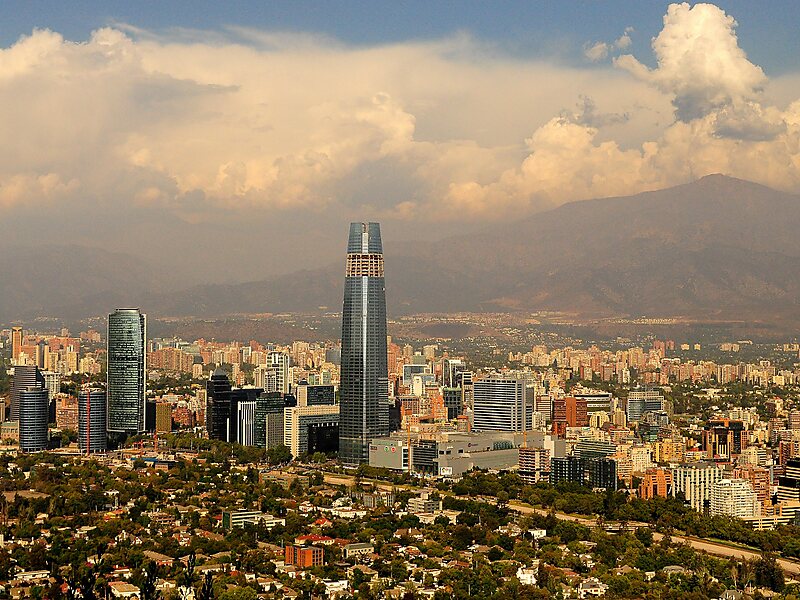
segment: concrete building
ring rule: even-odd
[[[760,506],[756,494],[748,481],[741,479],[720,479],[713,484],[711,492],[710,516],[725,515],[741,519],[752,518],[760,515]]]
[[[305,547],[288,545],[285,549],[285,564],[295,566],[303,569],[315,567],[324,565],[324,552],[322,548],[315,546]]]
[[[519,461],[519,449],[523,441],[523,435],[511,432],[490,431],[477,433],[453,432],[444,432],[436,434],[434,439],[426,439],[416,435],[412,437],[410,457],[414,471],[448,477],[457,477],[474,468],[505,470],[515,468]],[[396,434],[385,438],[373,439],[370,445],[370,466],[380,467],[396,470],[408,469],[409,454],[406,435]]]
[[[672,495],[673,481],[672,473],[670,470],[658,468],[650,468],[643,474],[639,488],[639,497],[646,500],[656,497],[661,497],[665,498]]]
[[[579,400],[585,401],[587,413],[590,415],[597,412],[611,413],[614,401],[612,393],[598,390],[593,390],[582,388],[573,391],[572,396]]]
[[[522,447],[519,450],[519,468],[518,473],[523,482],[530,485],[533,485],[541,481],[549,480],[551,465],[550,451],[546,448]]]
[[[434,511],[441,510],[442,506],[441,500],[432,498],[429,493],[424,492],[419,496],[410,498],[408,501],[408,511],[413,514],[428,513],[433,513]]]
[[[712,488],[715,483],[723,478],[722,471],[715,463],[686,463],[673,469],[673,496],[682,493],[687,503],[696,511],[703,512],[710,510],[710,503],[712,495]]]
[[[284,409],[284,445],[290,448],[292,455],[296,457],[305,452],[324,452],[335,451],[338,447],[340,420],[340,405],[316,405],[289,407]]]
[[[488,377],[473,382],[473,431],[498,431],[519,432],[532,430],[533,396],[533,389],[529,388],[525,379],[499,376]]]
[[[270,529],[278,525],[285,525],[285,519],[276,517],[260,511],[250,510],[235,510],[231,511],[223,511],[222,518],[222,527],[229,530],[242,527],[246,524],[252,524],[259,523]]]

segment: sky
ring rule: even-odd
[[[487,223],[527,217],[570,201],[632,193],[684,183],[710,173],[722,173],[800,193],[800,39],[796,35],[800,4],[795,2],[694,4],[618,0],[603,2],[49,2],[4,2],[0,11],[0,238],[6,244],[70,243],[129,253],[208,282],[253,280],[333,261],[342,253],[349,220],[379,220],[390,245],[478,230]]]

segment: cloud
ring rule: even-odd
[[[612,51],[628,49],[632,45],[632,40],[630,34],[634,31],[634,27],[626,27],[622,35],[611,43],[602,42],[588,43],[584,45],[584,55],[590,62],[599,62],[605,60]]]
[[[593,62],[598,62],[604,60],[609,54],[610,45],[604,42],[596,42],[596,43],[588,45],[584,48],[584,54],[586,58]]]
[[[792,191],[800,191],[800,102],[800,78],[786,76],[772,83],[739,46],[733,18],[715,6],[677,4],[669,6],[661,33],[653,40],[655,68],[630,55],[619,56],[609,65],[568,66],[549,60],[506,57],[467,35],[420,42],[357,47],[317,36],[241,29],[155,33],[120,25],[99,30],[83,42],[68,41],[56,32],[38,30],[0,51],[0,210],[4,216],[39,215],[43,204],[53,222],[79,214],[103,214],[105,222],[132,229],[158,214],[171,223],[226,225],[234,237],[238,228],[268,226],[281,235],[286,223],[306,223],[321,230],[336,221],[367,216],[396,223],[419,222],[421,235],[472,220],[503,219],[586,198],[625,194],[681,183],[709,173],[722,172]],[[584,49],[591,60],[600,61],[632,47],[631,27],[613,42],[594,42]]]
[[[531,211],[573,200],[633,193],[684,183],[708,174],[721,173],[755,181],[783,190],[800,192],[800,100],[791,103],[784,110],[768,103],[762,90],[770,84],[762,70],[748,60],[735,35],[736,20],[711,4],[672,4],[664,18],[664,28],[652,42],[657,65],[650,70],[630,54],[613,60],[616,67],[661,93],[673,106],[675,118],[666,120],[656,135],[637,144],[624,144],[612,134],[621,123],[636,122],[642,113],[650,110],[646,100],[629,112],[599,111],[590,95],[583,95],[576,111],[565,111],[533,132],[527,140],[529,153],[520,165],[508,170],[490,183],[464,182],[450,187],[444,203],[447,213],[482,215]],[[780,81],[780,96],[794,98],[800,97],[800,83],[795,76]],[[606,44],[595,55],[610,52],[611,46]],[[617,40],[617,47],[627,46],[629,42]]]
[[[759,67],[751,63],[739,45],[735,31],[736,21],[712,4],[697,4],[692,7],[684,3],[670,5],[664,19],[664,27],[652,44],[658,65],[655,69],[649,69],[630,54],[616,58],[615,63],[635,76],[656,86],[665,93],[672,95],[677,117],[685,122],[702,117],[724,106],[756,99],[766,81],[766,76]]]

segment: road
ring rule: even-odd
[[[672,540],[687,544],[695,550],[705,552],[712,555],[727,558],[754,560],[760,558],[760,552],[683,535],[671,535]],[[545,516],[551,513],[547,510],[513,501],[509,503],[508,508],[522,514],[536,514]],[[597,519],[572,515],[564,513],[553,513],[556,518],[573,522],[590,527],[598,526]],[[351,476],[335,474],[324,474],[325,483],[336,485],[352,485],[355,478]],[[780,558],[776,560],[788,575],[795,576],[800,575],[800,563],[789,559]],[[396,486],[388,483],[371,480],[361,480],[365,483],[371,483],[379,489],[388,491],[396,488],[413,489],[420,489],[415,486],[409,485]],[[659,541],[664,538],[663,534],[653,532],[654,541]],[[635,527],[647,526],[647,523],[629,523],[628,526]]]

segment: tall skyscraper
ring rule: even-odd
[[[379,223],[351,223],[348,243],[342,321],[342,348],[341,352],[339,456],[343,463],[352,465],[367,462],[369,457],[369,444],[371,439],[388,435],[389,431],[386,304],[385,295],[384,266]]]
[[[209,439],[228,440],[228,422],[230,415],[230,393],[232,388],[226,372],[218,367],[211,375],[206,384],[207,396],[206,415],[206,427]]]
[[[19,444],[21,452],[36,452],[46,450],[48,439],[48,392],[44,387],[34,386],[21,391],[19,398]]]
[[[124,308],[116,310],[108,316],[107,354],[108,360],[107,375],[108,431],[135,434],[145,430],[146,332],[146,316],[137,308]]]
[[[78,444],[82,454],[91,453],[104,453],[107,448],[107,403],[105,391],[96,389],[85,389],[79,393],[78,404]]]
[[[23,331],[22,327],[14,326],[11,333],[12,353],[12,364],[17,364],[17,360],[22,346],[23,336]]]
[[[16,365],[14,368],[14,373],[11,392],[10,420],[15,421],[20,420],[20,414],[19,409],[21,400],[20,398],[22,391],[35,387],[40,387],[44,388],[46,384],[45,379],[39,368],[34,365]]]

